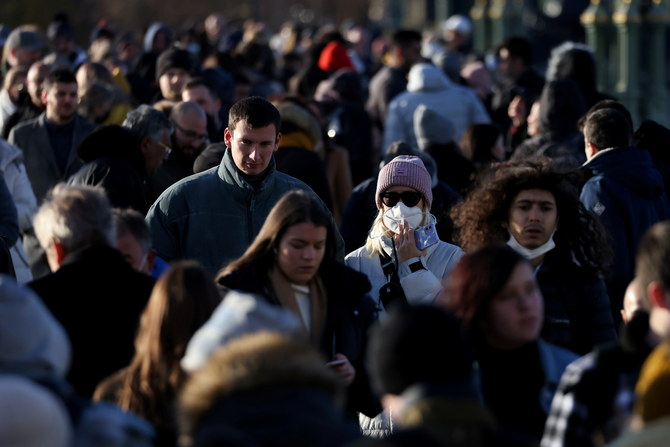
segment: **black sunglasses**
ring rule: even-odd
[[[408,207],[413,207],[417,205],[422,198],[422,194],[419,192],[409,191],[405,191],[400,193],[396,192],[385,192],[380,195],[382,201],[387,207],[391,207],[395,206],[400,199]]]

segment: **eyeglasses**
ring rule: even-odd
[[[386,206],[391,207],[395,206],[400,200],[408,207],[413,207],[417,205],[422,198],[422,194],[420,192],[410,191],[405,191],[400,193],[396,192],[385,192],[380,195],[382,201]]]
[[[187,138],[195,139],[199,140],[204,139],[208,136],[205,134],[200,134],[196,132],[191,130],[187,130],[180,126],[175,122],[173,120],[172,124],[184,134]]]
[[[163,143],[159,141],[157,141],[156,144],[157,144],[164,149],[164,151],[163,158],[167,160],[172,151],[172,148]]]

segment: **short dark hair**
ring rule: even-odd
[[[635,275],[645,298],[647,298],[646,289],[649,284],[654,281],[659,281],[665,289],[670,290],[670,221],[664,221],[654,225],[645,233],[640,242],[636,258],[636,268]]]
[[[150,251],[152,242],[150,230],[141,213],[136,210],[129,208],[114,208],[112,211],[115,224],[117,237],[129,234],[134,237],[145,252]]]
[[[402,29],[394,32],[391,37],[392,46],[396,47],[405,48],[417,42],[421,42],[422,38],[421,34],[417,30]]]
[[[220,99],[216,91],[201,77],[194,77],[189,80],[184,86],[184,90],[189,89],[196,88],[201,86],[206,88],[209,92],[212,97]]]
[[[586,141],[592,144],[599,150],[615,147],[626,146],[630,144],[632,136],[632,129],[629,122],[621,111],[610,108],[605,108],[596,111],[587,116],[583,131]]]
[[[526,38],[521,36],[513,36],[506,39],[497,46],[496,54],[499,54],[500,50],[505,49],[508,51],[510,56],[515,58],[519,58],[528,66],[532,65],[533,61],[532,43]]]
[[[633,128],[633,122],[632,117],[629,110],[621,103],[613,99],[605,99],[599,101],[592,106],[579,120],[577,124],[580,131],[584,132],[583,131],[586,119],[590,114],[598,110],[609,108],[617,110],[621,112],[626,118],[630,125],[631,131]]]
[[[231,132],[236,128],[237,123],[243,121],[251,128],[259,128],[274,125],[278,134],[280,129],[281,121],[280,113],[276,107],[264,98],[256,96],[252,96],[240,100],[234,104],[229,111],[228,128]]]
[[[71,83],[78,84],[74,73],[67,69],[58,69],[53,71],[47,75],[44,81],[44,90],[47,91],[54,85],[57,83]]]

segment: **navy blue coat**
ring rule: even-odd
[[[588,178],[581,192],[580,199],[587,209],[596,213],[608,232],[614,254],[612,271],[607,280],[608,291],[615,316],[621,307],[625,289],[634,276],[635,257],[640,239],[647,229],[656,223],[670,218],[670,202],[664,191],[663,178],[655,167],[649,152],[635,147],[617,147],[600,151],[584,165]]]

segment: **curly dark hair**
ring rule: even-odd
[[[452,208],[451,216],[455,225],[456,240],[465,251],[472,251],[486,245],[506,242],[510,236],[504,225],[509,220],[509,210],[513,200],[522,190],[537,189],[551,192],[556,200],[559,225],[554,237],[557,253],[584,268],[591,269],[601,273],[606,273],[611,261],[612,253],[605,230],[596,215],[586,209],[580,201],[578,195],[578,186],[581,181],[581,172],[574,170],[565,171],[547,157],[535,157],[531,160],[511,161],[494,164],[479,180],[477,185],[463,202]]]

